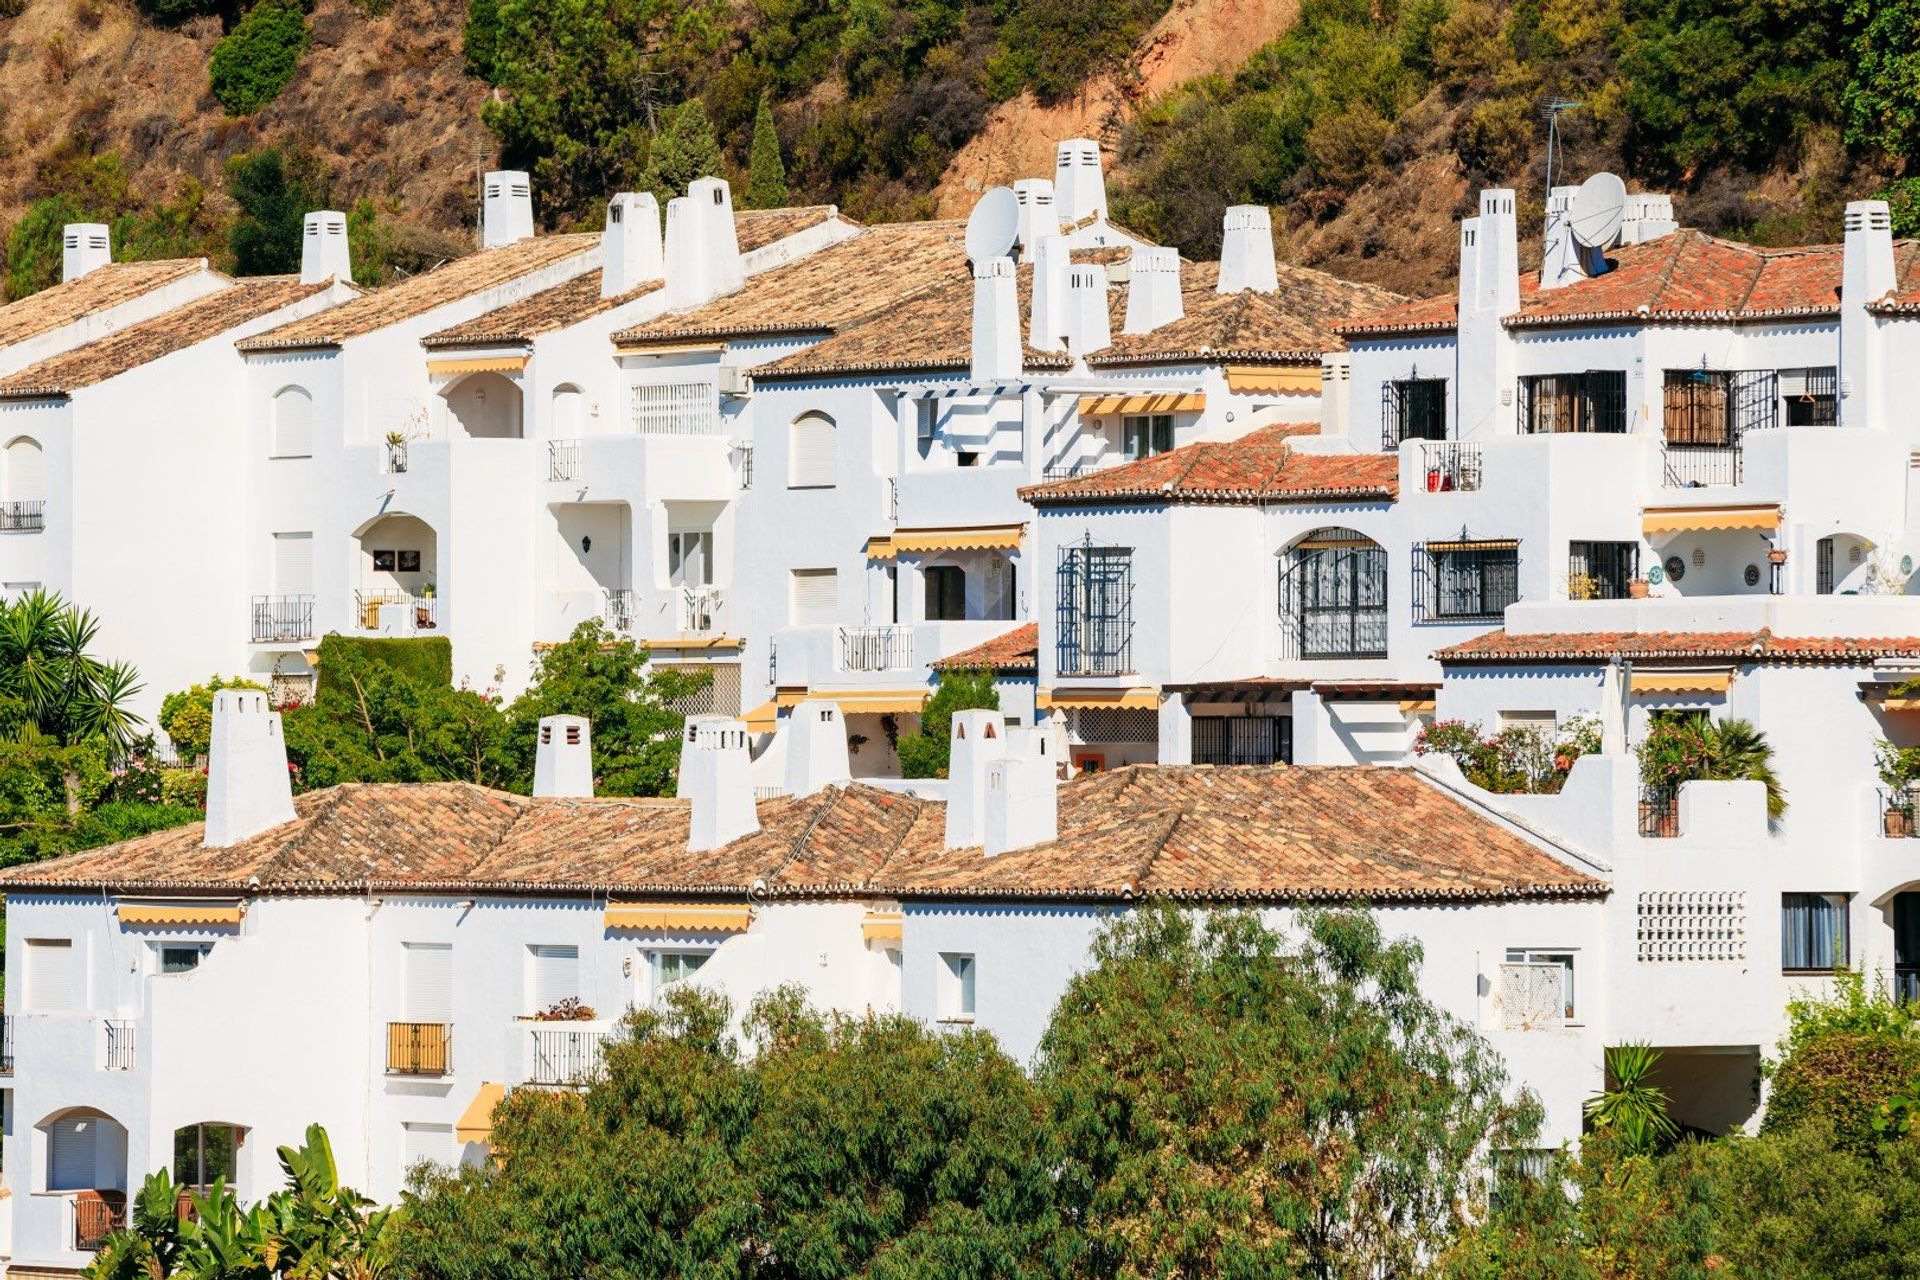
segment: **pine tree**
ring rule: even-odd
[[[654,138],[643,184],[646,189],[652,191],[663,207],[670,198],[684,194],[689,183],[703,176],[718,175],[721,164],[721,154],[710,119],[701,100],[694,97],[673,111],[665,126]]]
[[[788,203],[790,195],[778,137],[768,96],[763,93],[760,100],[750,147],[746,207],[760,209],[783,207]]]

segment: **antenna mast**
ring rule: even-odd
[[[1546,159],[1546,194],[1550,199],[1553,189],[1553,177],[1555,153],[1558,146],[1558,117],[1561,113],[1579,108],[1584,104],[1578,101],[1555,98],[1550,100],[1542,107],[1542,113],[1548,122],[1549,130]]]

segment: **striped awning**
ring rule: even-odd
[[[658,903],[630,903],[608,902],[604,914],[604,926],[609,929],[687,932],[744,933],[752,923],[752,909],[744,904]]]
[[[528,361],[527,355],[429,360],[426,365],[430,376],[450,376],[484,372],[519,373],[524,371]]]
[[[1646,508],[1643,513],[1643,533],[1660,534],[1690,531],[1746,531],[1771,532],[1780,528],[1781,512],[1777,505],[1751,505],[1747,506],[1713,506],[1674,508]]]
[[[1198,413],[1204,411],[1207,402],[1203,393],[1160,393],[1156,394],[1134,394],[1082,395],[1078,403],[1078,411],[1082,417],[1123,414],[1182,413]],[[1316,370],[1315,383],[1317,389],[1318,377]]]
[[[148,902],[136,903],[123,901],[116,904],[116,914],[122,926],[173,926],[236,927],[242,923],[244,906],[238,901],[216,902]]]
[[[919,554],[955,550],[1019,550],[1023,541],[1025,524],[964,528],[899,529],[892,534],[872,537],[867,541],[866,554],[870,559],[891,560],[901,554]]]
[[[1449,552],[1464,551],[1504,550],[1517,549],[1519,542],[1513,539],[1475,539],[1469,540],[1431,541],[1424,544],[1426,550],[1430,552],[1437,551]]]
[[[1630,677],[1630,692],[1637,694],[1725,693],[1731,685],[1734,673],[1729,669],[1698,671],[1634,671]]]
[[[1273,366],[1229,365],[1225,371],[1228,390],[1239,393],[1318,393],[1322,383],[1322,375],[1319,366]]]
[[[903,915],[902,911],[869,910],[861,923],[863,940],[870,943],[876,941],[901,941],[903,933]]]
[[[1159,690],[1148,687],[1102,689],[1040,689],[1036,696],[1036,706],[1041,709],[1087,709],[1110,708],[1133,709],[1157,709],[1160,702]]]
[[[456,1141],[463,1143],[490,1142],[493,1112],[506,1095],[506,1087],[503,1083],[483,1082],[456,1122],[455,1131]]]
[[[1437,707],[1437,699],[1431,697],[1402,699],[1399,703],[1399,710],[1403,713],[1422,714],[1435,712]]]

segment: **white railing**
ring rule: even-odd
[[[1454,441],[1439,441],[1422,443],[1422,472],[1420,482],[1427,492],[1475,491],[1480,489],[1482,481],[1481,446],[1477,443]]]
[[[612,1033],[604,1030],[563,1027],[538,1027],[529,1031],[532,1041],[527,1074],[528,1083],[547,1086],[576,1087],[588,1085],[601,1078],[604,1072],[604,1048]]]
[[[871,627],[841,627],[839,633],[840,670],[853,672],[871,672],[910,669],[913,665],[913,632],[911,627],[894,625]]]
[[[717,391],[711,381],[663,384],[643,384],[632,387],[632,425],[635,432],[645,434],[712,434],[719,430]]]
[[[606,589],[603,616],[606,625],[614,631],[628,633],[633,630],[637,603],[637,594],[632,588],[619,589]]]
[[[382,607],[387,606],[408,606],[401,613],[401,630],[434,630],[438,628],[438,600],[435,596],[413,595],[397,590],[364,590],[355,592],[355,625],[363,632],[379,632],[382,626]]]
[[[1535,963],[1504,963],[1499,966],[1499,979],[1496,993],[1497,1009],[1497,1025],[1507,1030],[1530,1030],[1560,1027],[1567,1022],[1563,983],[1565,971],[1559,964]]]
[[[679,604],[679,630],[681,634],[698,635],[715,633],[722,629],[721,609],[724,601],[721,589],[712,586],[682,588]]]
[[[580,441],[575,439],[549,441],[549,481],[574,481],[579,479],[581,472],[581,456]]]
[[[396,474],[406,473],[409,468],[409,442],[404,439],[399,440],[386,440],[385,445],[385,472]]]

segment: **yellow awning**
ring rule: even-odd
[[[457,1141],[461,1143],[488,1142],[491,1136],[493,1111],[506,1095],[506,1087],[503,1083],[483,1082],[472,1100],[456,1122],[455,1133]]]
[[[619,354],[658,356],[684,354],[705,354],[725,351],[725,342],[665,342],[653,344],[642,338],[628,341],[619,345]]]
[[[862,934],[865,942],[884,941],[900,941],[903,934],[903,913],[899,911],[868,910],[862,922]]]
[[[1460,551],[1501,550],[1518,548],[1518,541],[1511,539],[1482,539],[1478,540],[1460,540],[1430,541],[1424,544],[1427,551]]]
[[[1646,508],[1643,513],[1643,533],[1659,534],[1689,531],[1748,531],[1771,532],[1779,527],[1781,520],[1780,507],[1768,506],[1717,506],[1682,508]]]
[[[1158,690],[1151,688],[1117,688],[1113,689],[1044,689],[1037,691],[1036,706],[1041,709],[1093,709],[1098,708],[1157,709],[1160,701]]]
[[[205,926],[236,927],[242,922],[244,910],[239,902],[207,904],[203,903],[120,903],[116,904],[117,915],[121,925],[159,926]]]
[[[1659,671],[1634,671],[1630,678],[1630,692],[1638,694],[1697,693],[1723,693],[1729,688],[1733,678],[1731,670],[1681,672]]]
[[[743,904],[659,903],[626,903],[608,902],[604,914],[604,925],[609,929],[693,932],[740,933],[748,930],[752,917],[751,907]]]
[[[1113,395],[1085,395],[1080,397],[1078,407],[1081,417],[1121,414],[1178,413],[1199,413],[1205,409],[1205,396],[1201,393],[1162,393],[1158,394]],[[1316,370],[1315,383],[1317,389],[1318,375]]]
[[[755,732],[767,732],[776,729],[778,706],[775,700],[768,700],[744,714],[743,719],[749,729]]]
[[[814,691],[807,696],[817,700],[830,701],[839,706],[843,714],[903,714],[917,714],[922,710],[930,691],[924,688],[899,690]]]
[[[1399,709],[1404,713],[1431,713],[1435,711],[1437,706],[1437,699],[1429,697],[1425,698],[1403,699],[1399,704]]]
[[[430,376],[443,376],[460,375],[483,372],[519,373],[524,371],[528,358],[524,355],[514,356],[429,360],[426,365]]]
[[[779,710],[788,710],[798,705],[809,696],[808,690],[805,686],[795,687],[776,687],[774,703]]]
[[[1316,366],[1271,366],[1229,365],[1225,371],[1228,390],[1241,393],[1318,393],[1322,383],[1321,370]]]
[[[917,554],[953,550],[1018,550],[1023,540],[1025,525],[1018,524],[967,528],[898,530],[892,535],[869,538],[866,555],[871,559],[890,560],[901,554]]]

